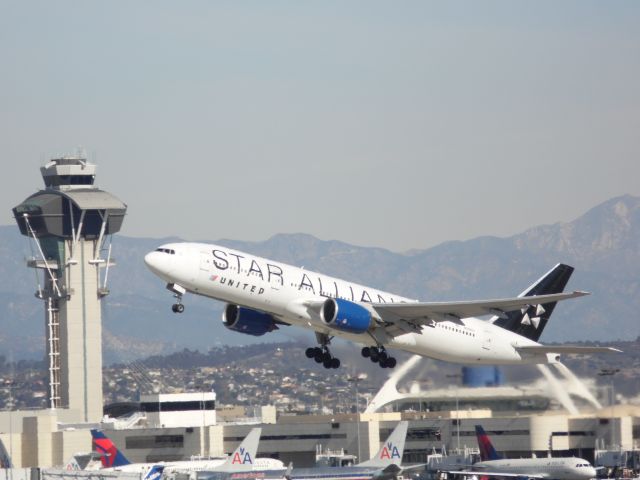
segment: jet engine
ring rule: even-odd
[[[223,313],[222,321],[225,327],[231,330],[250,335],[257,336],[261,336],[278,328],[272,316],[268,314],[244,307],[233,304],[227,304]]]
[[[321,310],[321,317],[324,323],[335,329],[351,333],[363,333],[367,331],[371,325],[372,317],[371,313],[364,307],[360,305],[346,300],[340,299],[328,298],[324,303]]]

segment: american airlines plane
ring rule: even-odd
[[[602,347],[568,346],[546,346],[537,342],[558,301],[583,296],[586,292],[577,291],[562,293],[573,271],[572,267],[559,263],[517,297],[501,299],[447,302],[422,302],[217,245],[185,242],[165,244],[145,256],[145,262],[149,269],[164,281],[177,300],[171,309],[176,313],[184,312],[183,295],[188,292],[226,302],[222,322],[227,329],[250,335],[260,336],[284,326],[291,325],[314,330],[319,346],[306,349],[306,356],[329,368],[339,368],[340,360],[332,355],[329,348],[332,338],[339,337],[363,345],[361,354],[384,368],[393,368],[397,361],[386,349],[393,348],[441,360],[466,364],[492,364],[555,363],[563,353],[591,353],[620,350]],[[488,319],[476,318],[493,315]]]
[[[132,463],[124,455],[102,431],[92,429],[91,433],[94,447],[100,456],[103,471],[112,471],[133,472],[145,474],[144,480],[154,480],[152,472],[155,467],[156,472],[168,474],[200,472],[200,471],[228,473],[233,472],[261,472],[260,478],[268,478],[283,479],[285,471],[284,465],[280,460],[268,458],[256,458],[257,451],[262,428],[253,428],[231,455],[225,458],[147,463]]]

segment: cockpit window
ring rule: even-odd
[[[157,248],[156,251],[165,253],[174,255],[175,254],[175,250],[171,249],[161,248]]]

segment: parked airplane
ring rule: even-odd
[[[314,330],[320,347],[308,348],[305,355],[328,368],[338,368],[341,362],[330,353],[329,346],[333,337],[338,336],[364,345],[361,354],[384,368],[394,368],[396,359],[388,354],[386,348],[390,347],[441,360],[467,364],[498,364],[555,363],[562,353],[590,353],[616,350],[611,348],[574,346],[546,346],[537,342],[558,301],[586,295],[579,291],[561,293],[574,269],[559,263],[518,297],[493,300],[424,303],[220,246],[197,243],[172,243],[163,245],[145,256],[145,262],[152,272],[165,281],[178,301],[171,307],[177,314],[184,311],[182,296],[188,292],[227,302],[222,319],[226,328],[250,335],[259,336],[285,325],[294,325]],[[486,321],[475,316],[495,315]]]
[[[163,467],[165,473],[186,473],[198,471],[277,471],[281,474],[285,472],[284,464],[279,460],[268,458],[256,458],[257,449],[261,432],[261,428],[253,428],[234,452],[228,457],[203,460],[181,461],[146,463],[131,463],[103,432],[92,429],[91,433],[93,438],[94,447],[101,456],[102,469],[144,473],[157,466]]]
[[[481,461],[474,464],[470,470],[452,471],[447,473],[460,474],[467,476],[490,477],[515,477],[533,479],[579,480],[596,478],[596,469],[586,460],[574,457],[525,458],[515,459],[503,459],[498,455],[487,434],[481,426],[476,425],[476,432],[480,453]]]
[[[406,471],[417,467],[402,467],[401,464],[408,425],[408,421],[401,421],[395,428],[374,457],[366,461],[352,466],[336,467],[304,468],[293,468],[287,476],[288,480],[374,480],[381,480],[392,479]],[[423,464],[417,468],[424,468]]]

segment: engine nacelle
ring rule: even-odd
[[[225,327],[231,330],[250,335],[257,336],[261,336],[278,328],[272,316],[268,314],[233,304],[227,304],[223,313],[222,321]]]
[[[336,329],[351,333],[364,333],[370,328],[372,321],[372,315],[366,308],[356,303],[341,299],[328,298],[324,303],[321,310],[321,317],[324,323]]]

